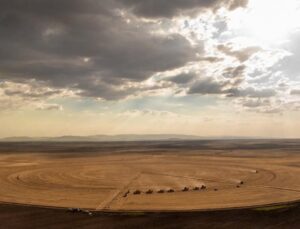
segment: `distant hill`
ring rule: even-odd
[[[81,136],[70,136],[48,137],[42,137],[38,138],[32,137],[9,137],[0,139],[0,141],[5,142],[21,142],[44,141],[50,141],[65,142],[88,141],[98,142],[105,141],[147,141],[170,140],[193,140],[202,139],[201,137],[192,135],[170,135],[166,134],[140,135],[136,135],[132,134],[132,135],[128,134],[130,135],[103,135]]]
[[[260,139],[258,138],[229,136],[211,137],[204,137],[193,135],[168,134],[147,134],[149,135],[141,134],[142,135],[134,134],[125,134],[121,135],[102,135],[80,136],[70,136],[48,137],[28,137],[24,136],[16,137],[9,137],[0,139],[0,142],[35,142],[40,141],[40,142],[44,141],[49,142],[99,142],[120,141],[167,141],[190,140],[198,140],[221,139]]]

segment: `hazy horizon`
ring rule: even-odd
[[[199,141],[204,140],[221,140],[219,141],[226,140],[296,140],[300,139],[300,138],[291,138],[273,137],[251,136],[205,136],[193,135],[171,134],[124,134],[110,135],[101,134],[97,135],[68,135],[46,136],[15,136],[1,137],[0,140],[2,142],[11,142],[18,141],[16,142],[35,141],[50,141],[54,142],[57,141],[62,142],[66,141],[66,142],[70,141],[79,142],[90,141],[94,142],[117,141],[159,141],[176,140],[180,141],[191,140]]]
[[[0,138],[16,136],[30,136],[37,137],[70,135],[81,136],[102,134],[107,135],[130,134],[175,134],[194,135],[207,137],[228,136],[271,138],[300,138],[300,70],[299,66],[300,52],[300,0],[205,0],[169,1],[105,0],[15,1],[3,0],[0,7]]]

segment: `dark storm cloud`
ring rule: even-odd
[[[198,80],[198,81],[194,83],[191,87],[188,92],[188,94],[221,94],[223,93],[223,89],[224,83],[221,83],[211,78],[206,78],[204,79]]]
[[[240,89],[239,87],[241,83],[242,83],[244,79],[243,74],[247,66],[241,65],[239,66],[226,68],[223,72],[223,77],[225,77],[225,80],[219,81],[211,77],[200,78],[194,73],[189,73],[188,78],[183,77],[183,75],[174,76],[171,80],[175,77],[176,82],[172,80],[180,86],[189,87],[187,91],[188,94],[219,95],[225,95],[228,97],[245,97],[249,96],[252,91],[248,89]],[[180,84],[192,82],[192,84],[184,85]],[[187,82],[186,79],[190,79]],[[254,91],[253,94],[254,96]]]
[[[12,81],[26,81],[33,79],[46,83],[50,86],[61,88],[72,88],[82,90],[81,95],[99,97],[107,99],[123,98],[132,93],[132,89],[128,90],[117,88],[129,82],[139,82],[149,78],[152,74],[184,66],[187,62],[195,60],[197,52],[201,52],[198,47],[192,47],[188,40],[179,34],[159,35],[153,35],[147,26],[136,20],[128,24],[121,15],[117,13],[117,9],[128,6],[125,2],[121,4],[113,1],[81,0],[25,0],[21,1],[13,0],[2,0],[0,10],[0,78]]]
[[[139,0],[117,0],[130,7],[131,10],[136,14],[143,17],[153,18],[160,17],[173,17],[189,11],[205,9],[210,9],[215,10],[219,8],[224,6],[230,10],[233,10],[239,7],[244,7],[248,4],[248,0],[147,0],[143,1]]]
[[[197,74],[195,73],[181,73],[183,74],[179,74],[168,78],[167,81],[168,81],[178,84],[185,84],[189,83],[197,78]]]
[[[232,10],[238,7],[243,7],[247,4],[247,0],[176,0],[172,1],[154,0],[140,1],[136,0],[2,0],[0,7],[0,80],[30,84],[32,80],[44,86],[53,87],[52,91],[45,94],[37,92],[5,91],[6,95],[12,96],[35,97],[44,97],[49,96],[61,89],[74,89],[79,95],[113,100],[120,99],[147,89],[134,87],[128,85],[144,81],[156,73],[174,69],[185,66],[189,62],[202,59],[211,62],[219,61],[219,57],[200,57],[203,52],[203,44],[191,45],[187,39],[179,34],[164,34],[152,33],[153,26],[143,22],[139,17],[147,17],[154,18],[158,17],[171,18],[192,11],[207,9],[215,10],[220,7],[225,7]],[[187,82],[194,76],[177,76],[172,79],[174,83]],[[123,13],[127,14],[131,12],[135,15],[130,15],[130,21],[126,20]]]
[[[119,88],[119,87],[108,84],[104,82],[94,83],[88,81],[86,82],[81,83],[80,87],[83,91],[78,94],[85,97],[89,97],[104,98],[107,100],[118,100],[124,98],[137,92],[138,90],[134,88],[124,89]]]
[[[229,81],[218,81],[212,78],[205,78],[195,82],[189,89],[187,93],[190,94],[205,94],[224,95],[227,97],[232,97],[237,98],[241,97],[248,98],[269,98],[273,97],[277,94],[276,90],[268,88],[264,89],[256,89],[252,87],[243,88],[239,88],[237,84],[235,82]]]

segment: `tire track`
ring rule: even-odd
[[[184,176],[172,174],[157,173],[153,172],[144,172],[144,174],[157,175],[163,176],[167,176],[179,178],[192,179],[200,181],[216,182],[221,183],[228,184],[228,183],[232,184],[232,183],[236,184],[237,182],[220,180],[221,179],[212,179],[204,178],[189,176]]]
[[[267,188],[279,190],[290,191],[295,192],[299,192],[300,194],[300,190],[298,189],[287,188],[281,187],[272,186],[262,185],[246,185],[249,187],[263,188]]]
[[[104,201],[99,205],[96,208],[96,210],[107,210],[109,209],[111,204],[124,192],[131,186],[134,181],[135,181],[140,177],[142,173],[140,173],[135,176],[124,186],[120,189],[117,190],[111,197]]]

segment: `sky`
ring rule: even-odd
[[[115,134],[189,134],[203,136],[232,136],[300,138],[300,0],[143,0],[1,0],[0,15],[0,137],[17,136],[45,136]]]

